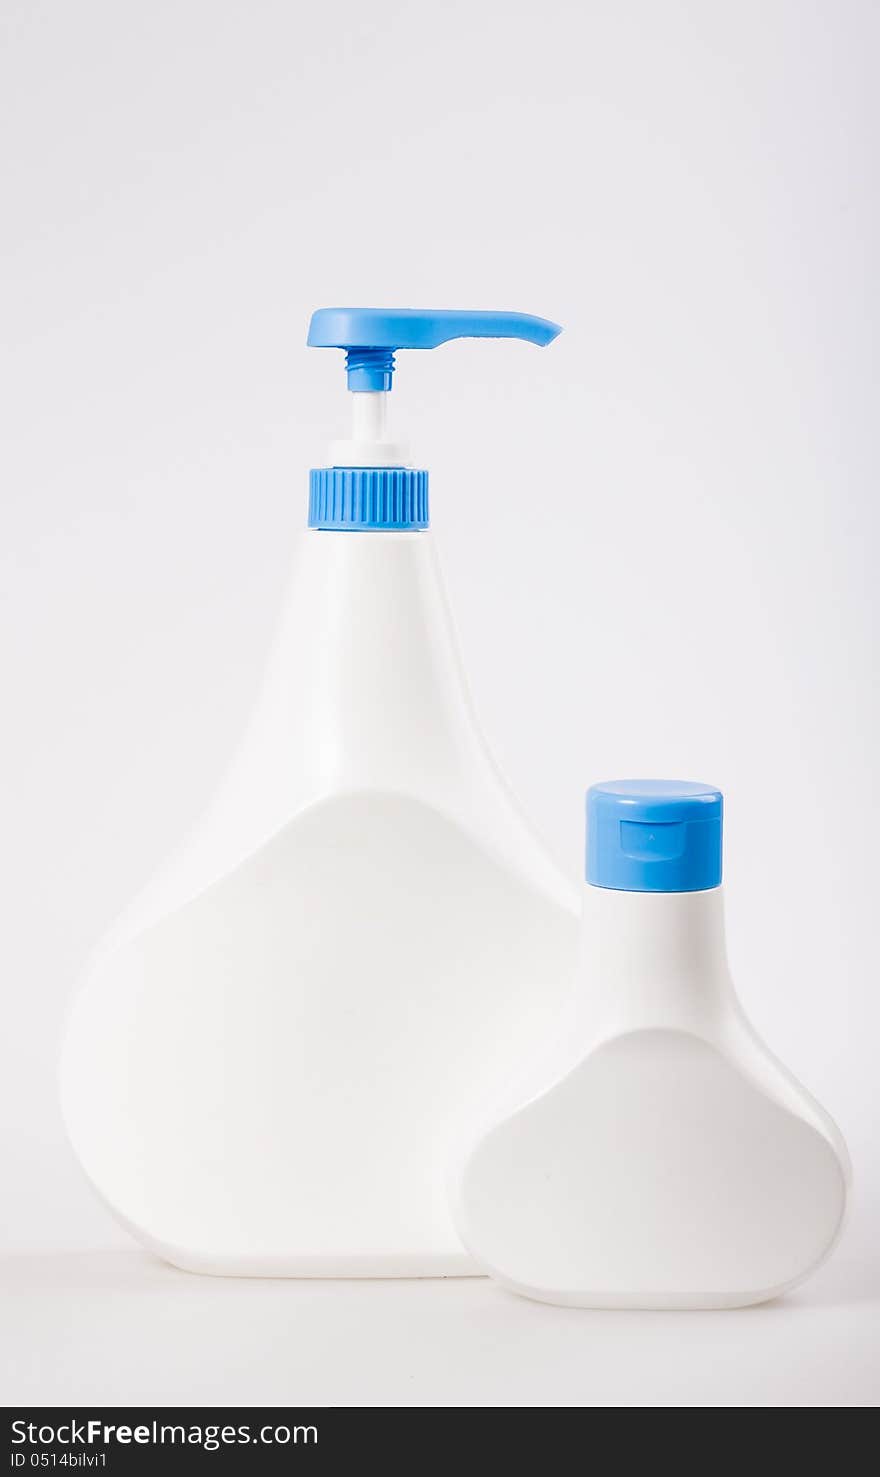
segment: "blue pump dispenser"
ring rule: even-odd
[[[345,350],[348,391],[353,393],[354,434],[351,440],[334,444],[332,466],[311,470],[309,524],[313,528],[343,530],[422,529],[428,526],[428,472],[407,466],[404,448],[385,440],[386,395],[392,388],[396,352],[401,349],[431,349],[457,338],[515,338],[541,346],[549,344],[562,330],[549,320],[517,312],[355,308],[323,308],[312,314],[307,345]]]

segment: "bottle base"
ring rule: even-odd
[[[467,1277],[483,1277],[484,1273],[467,1254],[427,1255],[409,1253],[337,1256],[272,1253],[253,1254],[204,1252],[155,1244],[147,1244],[153,1253],[180,1270],[199,1275],[234,1278],[253,1278],[303,1280],[389,1280]]]
[[[509,1291],[521,1297],[551,1305],[597,1311],[670,1312],[706,1312],[742,1309],[768,1303],[779,1299],[804,1279],[799,1278],[783,1287],[752,1291],[706,1292],[596,1292],[556,1292],[519,1286],[506,1282],[501,1282]]]

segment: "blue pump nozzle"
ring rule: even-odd
[[[390,391],[394,367],[394,352],[399,349],[431,349],[456,338],[515,338],[541,346],[549,345],[561,331],[560,326],[548,320],[519,312],[354,308],[323,308],[312,315],[307,342],[311,347],[332,347],[346,350],[346,365],[349,390],[356,392]]]
[[[562,330],[549,320],[515,312],[355,308],[323,308],[312,314],[307,341],[309,346],[345,349],[348,388],[352,393],[352,438],[331,443],[330,465],[310,471],[310,527],[323,530],[419,530],[428,527],[428,472],[410,467],[405,447],[386,438],[386,392],[391,389],[397,349],[431,349],[455,338],[517,338],[542,346],[549,344]]]

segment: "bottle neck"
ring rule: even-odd
[[[301,541],[288,600],[261,698],[263,732],[283,736],[290,769],[333,787],[407,788],[416,774],[446,770],[468,760],[477,739],[432,541],[426,532],[379,531],[359,532],[310,530]],[[289,754],[292,739],[298,752]]]
[[[577,1015],[595,1025],[616,1030],[647,1029],[695,1029],[706,1025],[707,1017],[715,1017],[733,998],[726,953],[722,888],[686,893],[625,892],[587,885],[584,889],[580,984],[577,1000]]]
[[[310,530],[299,541],[287,594],[266,668],[239,746],[196,835],[196,843],[205,852],[198,865],[221,875],[315,802],[335,794],[374,791],[423,795],[442,809],[447,796],[467,793],[475,770],[482,774],[486,765],[461,672],[436,558],[427,532],[329,532]]]

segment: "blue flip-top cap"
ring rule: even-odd
[[[640,892],[686,892],[706,890],[720,885],[722,874],[723,797],[720,791],[710,786],[691,782],[660,780],[625,780],[597,784],[587,791],[586,881],[596,886],[616,890]]]

